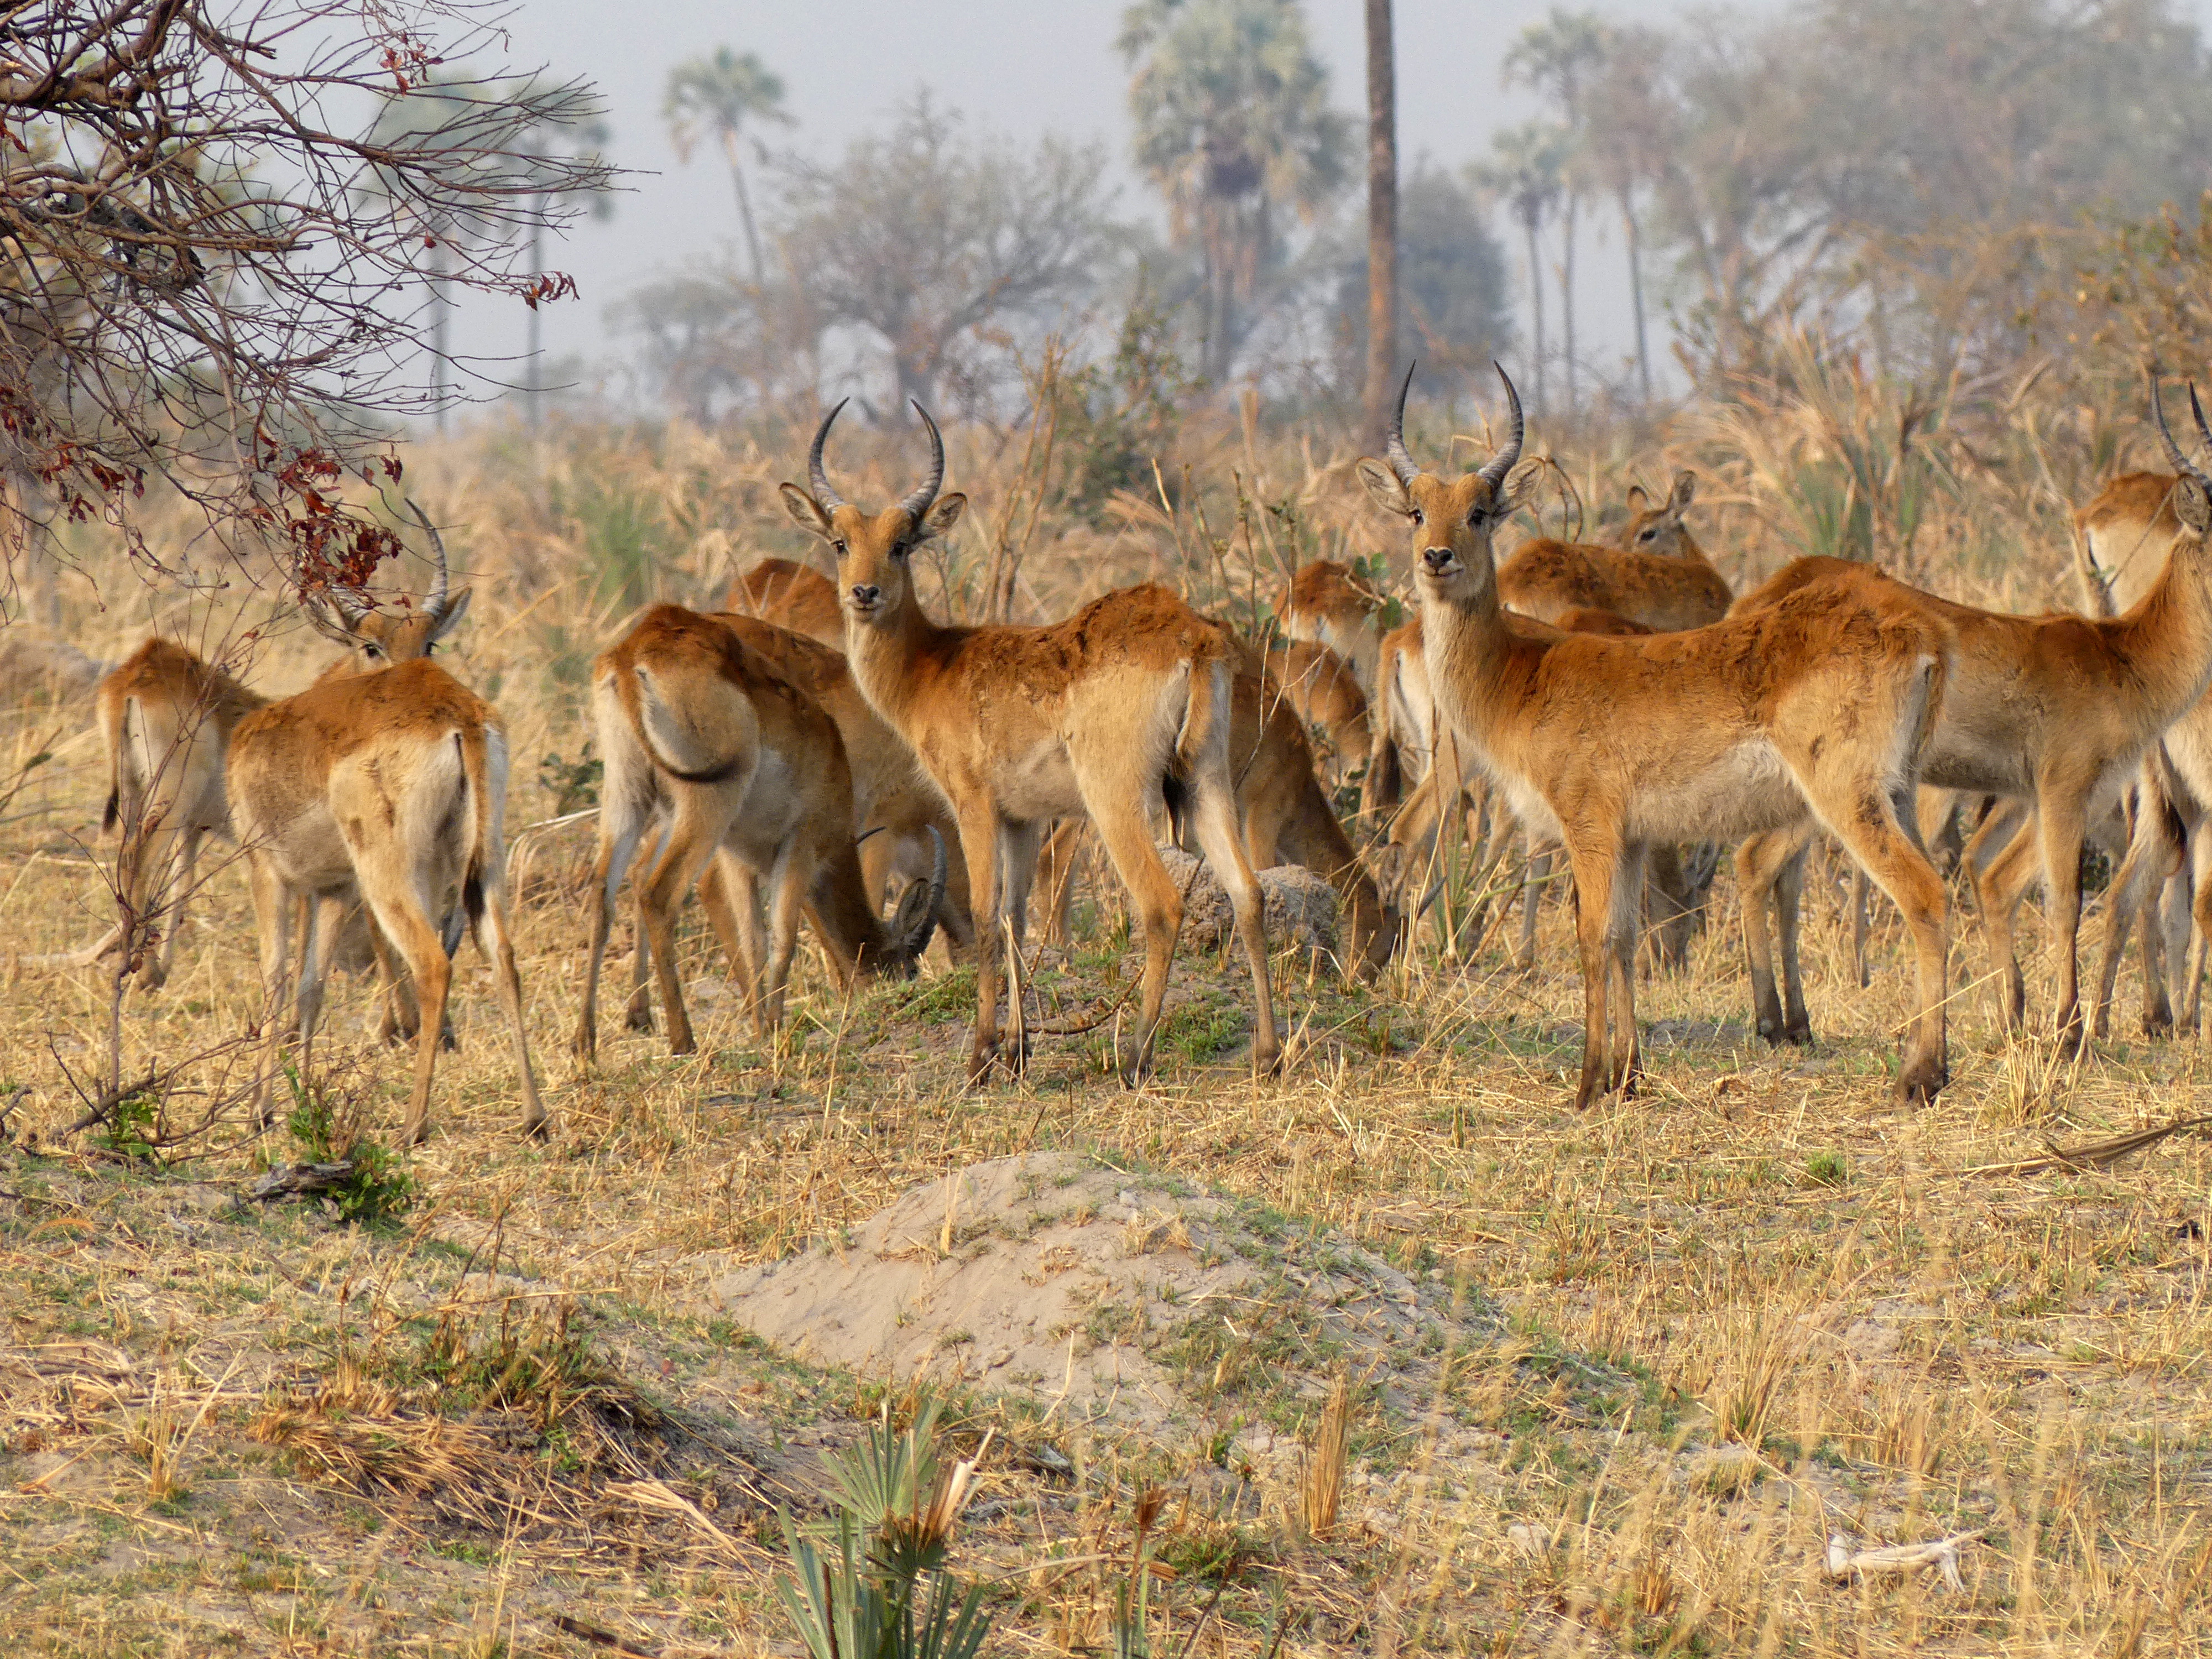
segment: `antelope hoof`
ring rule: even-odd
[[[1949,1080],[1947,1065],[1938,1058],[1909,1064],[1899,1075],[1896,1092],[1901,1103],[1916,1106],[1932,1103]]]
[[[526,1116],[521,1127],[523,1135],[526,1139],[544,1140],[549,1139],[551,1132],[551,1119],[542,1108],[534,1113]]]
[[[404,1124],[397,1143],[404,1148],[422,1146],[428,1138],[428,1127],[426,1116],[422,1120],[410,1119]]]
[[[2081,1020],[2077,1018],[2061,1025],[2056,1035],[2057,1049],[2060,1056],[2070,1060],[2076,1057],[2081,1053],[2085,1040],[2085,1031]]]
[[[1808,1022],[1802,1020],[1785,1028],[1782,1040],[1796,1048],[1808,1048],[1813,1047],[1815,1040]]]
[[[1018,1079],[1024,1072],[1027,1055],[1025,1046],[1007,1050],[994,1041],[988,1043],[978,1042],[972,1047],[967,1066],[967,1081],[969,1087],[981,1087],[988,1083],[995,1073],[1003,1072],[1009,1079]]]
[[[634,1032],[650,1033],[653,1029],[653,1021],[650,1006],[641,1003],[633,1003],[626,1006],[623,1018],[624,1029]]]
[[[1253,1054],[1253,1064],[1255,1075],[1265,1077],[1276,1077],[1281,1075],[1284,1068],[1284,1058],[1281,1045],[1278,1043],[1264,1048],[1255,1044]]]

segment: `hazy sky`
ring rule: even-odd
[[[708,257],[732,257],[739,238],[728,177],[716,153],[679,164],[659,114],[662,88],[672,64],[721,44],[757,53],[786,81],[796,128],[770,133],[772,143],[830,157],[924,84],[947,106],[1021,139],[1051,131],[1106,143],[1125,216],[1157,216],[1156,199],[1129,168],[1125,65],[1112,46],[1126,0],[523,0],[506,23],[513,40],[508,64],[584,76],[598,82],[608,102],[615,162],[635,171],[609,221],[582,223],[548,258],[578,279],[580,298],[551,307],[545,324],[548,354],[621,361],[635,348],[609,329],[607,308],[655,275]],[[1492,131],[1536,112],[1527,94],[1500,90],[1498,59],[1518,29],[1547,12],[1550,0],[1396,0],[1401,160],[1425,153],[1452,167],[1485,151]],[[1602,225],[1603,242],[1584,236],[1580,291],[1585,352],[1625,352],[1631,337],[1618,235]],[[1307,11],[1340,107],[1355,112],[1364,102],[1364,9],[1358,0],[1308,0]],[[520,303],[472,301],[456,322],[456,349],[492,356],[522,350],[526,323]],[[1601,8],[1608,15],[1657,21],[1674,15],[1675,5],[1638,0]]]

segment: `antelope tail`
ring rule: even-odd
[[[463,879],[461,912],[447,920],[445,945],[449,957],[458,949],[463,920],[471,933],[476,931],[483,910],[485,885],[495,870],[499,855],[492,829],[494,809],[488,733],[483,726],[472,725],[455,732],[470,821],[470,836]]]

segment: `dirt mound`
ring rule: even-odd
[[[1314,952],[1332,953],[1338,949],[1340,900],[1335,890],[1318,874],[1297,866],[1278,866],[1255,872],[1262,894],[1264,926],[1271,947],[1292,941]],[[1185,915],[1179,942],[1188,949],[1212,949],[1234,938],[1234,913],[1226,892],[1208,866],[1176,848],[1162,848],[1161,857],[1185,898]]]
[[[1340,1369],[1375,1375],[1392,1392],[1403,1389],[1469,1314],[1366,1251],[1224,1197],[1200,1194],[1162,1178],[1127,1174],[1069,1153],[994,1160],[908,1192],[844,1239],[776,1263],[704,1276],[706,1306],[811,1362],[900,1378],[925,1376],[1030,1396],[1071,1416],[1151,1426],[1195,1417],[1224,1403],[1253,1409],[1315,1395]]]

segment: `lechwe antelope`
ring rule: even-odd
[[[839,498],[828,481],[822,454],[837,408],[824,417],[809,451],[810,491],[786,483],[781,495],[794,520],[830,544],[836,556],[850,667],[868,700],[908,741],[955,808],[979,931],[978,1011],[969,1062],[969,1079],[981,1079],[1000,1061],[1000,918],[1024,915],[1042,833],[1055,817],[1090,817],[1143,925],[1146,959],[1137,1026],[1121,1044],[1120,1073],[1133,1085],[1148,1067],[1182,906],[1152,840],[1152,815],[1163,800],[1189,815],[1206,860],[1231,899],[1253,977],[1255,1001],[1255,1066],[1270,1071],[1281,1056],[1270,990],[1259,893],[1242,842],[1229,751],[1236,641],[1164,588],[1150,584],[1105,595],[1061,623],[1046,627],[936,625],[921,610],[910,568],[915,548],[951,528],[966,504],[960,494],[942,496],[944,448],[934,422],[916,405],[930,436],[933,466],[923,485],[873,516]]]
[[[1685,517],[1695,496],[1696,475],[1683,471],[1667,501],[1653,507],[1641,487],[1632,486],[1627,496],[1630,516],[1614,548],[1540,539],[1525,543],[1498,566],[1497,588],[1502,605],[1523,615],[1565,627],[1564,614],[1577,609],[1600,611],[1660,633],[1704,627],[1726,615],[1733,596],[1727,582],[1706,559],[1687,527]]]
[[[1376,694],[1380,619],[1389,612],[1391,602],[1343,562],[1323,560],[1299,566],[1285,594],[1282,617],[1284,630],[1291,640],[1307,641],[1331,650],[1350,665],[1364,693],[1371,698]]]
[[[394,949],[410,972],[419,1006],[415,1076],[401,1139],[410,1145],[423,1138],[451,977],[450,957],[465,921],[494,966],[495,985],[510,1025],[523,1099],[525,1132],[539,1132],[547,1121],[531,1064],[521,994],[506,913],[502,826],[508,763],[505,732],[496,711],[428,657],[466,612],[471,590],[449,594],[445,548],[434,529],[436,579],[420,608],[390,613],[340,593],[303,601],[313,624],[350,654],[307,690],[248,714],[233,731],[226,771],[232,818],[248,860],[266,994],[267,1052],[258,1087],[264,1121],[284,1024],[280,1017],[295,907],[305,915],[295,1022],[303,1044],[313,1034],[340,916],[356,892],[380,929],[380,960]]]
[[[893,876],[921,880],[958,832],[941,792],[924,776],[904,738],[887,726],[852,680],[844,656],[844,624],[834,584],[815,570],[790,561],[771,558],[756,562],[731,585],[723,611],[753,649],[766,653],[774,667],[813,695],[837,723],[852,770],[864,870],[871,893],[881,901]],[[937,919],[956,954],[973,945],[972,909],[963,862],[955,860]]]
[[[118,836],[118,880],[125,916],[100,940],[70,958],[84,966],[139,943],[138,983],[150,992],[164,984],[172,963],[202,844],[207,836],[231,833],[223,776],[226,752],[238,723],[269,701],[181,646],[157,636],[150,638],[99,681],[96,714],[111,779],[102,827]]]
[[[2186,747],[2188,733],[2167,730],[2197,708],[2212,680],[2212,560],[2203,547],[2209,508],[2205,480],[2189,475],[2173,493],[2185,530],[2149,589],[2120,617],[2092,618],[2069,612],[2027,617],[1990,612],[1914,590],[1863,564],[1824,557],[1797,560],[1737,604],[1740,617],[1808,594],[1817,603],[1880,603],[1912,605],[1951,632],[1957,642],[1945,700],[1922,757],[1923,776],[1933,786],[2032,802],[2036,811],[2044,887],[2059,965],[2054,1029],[2069,1048],[2083,1034],[2077,983],[2081,853],[2091,823],[2113,806],[2161,735]],[[2026,1004],[2008,916],[2023,882],[2008,878],[2002,855],[1978,879],[2008,1024],[2020,1024]],[[2153,407],[2161,434],[2172,446],[2153,380]],[[2124,890],[2136,872],[2124,863],[2118,882]],[[1747,890],[1747,918],[1755,901]]]
[[[835,584],[818,572],[796,562],[772,557],[757,561],[733,580],[724,600],[724,611],[759,617],[842,652],[845,646],[844,621]]]
[[[1363,776],[1371,759],[1372,733],[1368,700],[1349,664],[1328,647],[1295,640],[1269,647],[1265,654],[1265,667],[1278,697],[1285,701],[1307,732],[1320,740],[1322,768],[1333,787],[1356,772]]]
[[[2187,878],[2193,933],[2176,915],[2164,926],[2167,952],[2177,956],[2179,1014],[2187,1030],[2198,1027],[2205,958],[2212,939],[2212,839],[2203,832],[2209,810],[2212,810],[2212,698],[2200,696],[2172,722],[2144,774],[2130,849],[2112,884],[2110,928],[2100,977],[2098,1024],[2104,1030],[2120,949],[2148,891],[2162,888],[2169,868]],[[2081,515],[2082,545],[2101,581],[2097,591],[2136,615],[2172,581],[2175,567],[2207,570],[2206,538],[2212,473],[2182,453],[2165,423],[2154,385],[2154,408],[2163,448],[2177,476],[2137,475],[2115,481]],[[2162,542],[2169,548],[2164,568],[2155,574],[2130,550]],[[2146,982],[2146,1026],[2154,1026],[2175,1010],[2160,1007],[2159,988]],[[2212,449],[2212,437],[2193,386],[2191,402],[2201,442]],[[2161,923],[2158,905],[2145,923],[2147,979],[2155,972],[2147,941]],[[2177,841],[2187,855],[2176,860]]]
[[[671,1052],[687,1054],[696,1048],[672,946],[675,909],[718,855],[734,857],[701,891],[710,921],[744,978],[757,1030],[778,1026],[801,911],[811,915],[839,973],[908,973],[931,937],[946,876],[941,849],[933,881],[915,884],[888,930],[866,893],[855,848],[852,776],[836,721],[812,697],[771,667],[726,620],[660,604],[592,662],[592,710],[605,771],[587,975],[574,1047],[587,1064],[596,1054],[596,994],[617,892],[647,829],[665,817],[669,828],[637,896],[643,942],[659,980]],[[768,887],[768,938],[760,939],[755,880]]]
[[[1848,844],[1898,902],[1919,948],[1918,1007],[1898,1071],[1898,1090],[1908,1099],[1930,1098],[1946,1081],[1944,888],[1900,817],[1916,786],[1917,755],[1942,694],[1950,641],[1920,609],[1880,595],[1811,594],[1692,632],[1625,639],[1516,629],[1499,603],[1492,538],[1530,487],[1537,464],[1520,462],[1523,424],[1516,392],[1500,370],[1512,416],[1508,444],[1478,471],[1449,480],[1421,471],[1403,446],[1403,388],[1384,461],[1362,459],[1358,469],[1374,500],[1412,526],[1428,678],[1441,714],[1502,789],[1524,824],[1565,843],[1575,884],[1585,1007],[1585,1048],[1577,1103],[1632,1085],[1640,1067],[1634,1016],[1634,960],[1645,854],[1654,842],[1739,837],[1800,823],[1809,808]]]
[[[1245,648],[1233,684],[1231,756],[1249,861],[1255,871],[1288,863],[1320,875],[1338,891],[1346,968],[1371,981],[1387,963],[1402,939],[1402,926],[1346,835],[1316,773],[1313,754],[1302,724],[1267,675],[1258,652]],[[1047,940],[1062,945],[1073,938],[1067,920],[1081,820],[1067,819],[1046,837],[1039,862]]]

